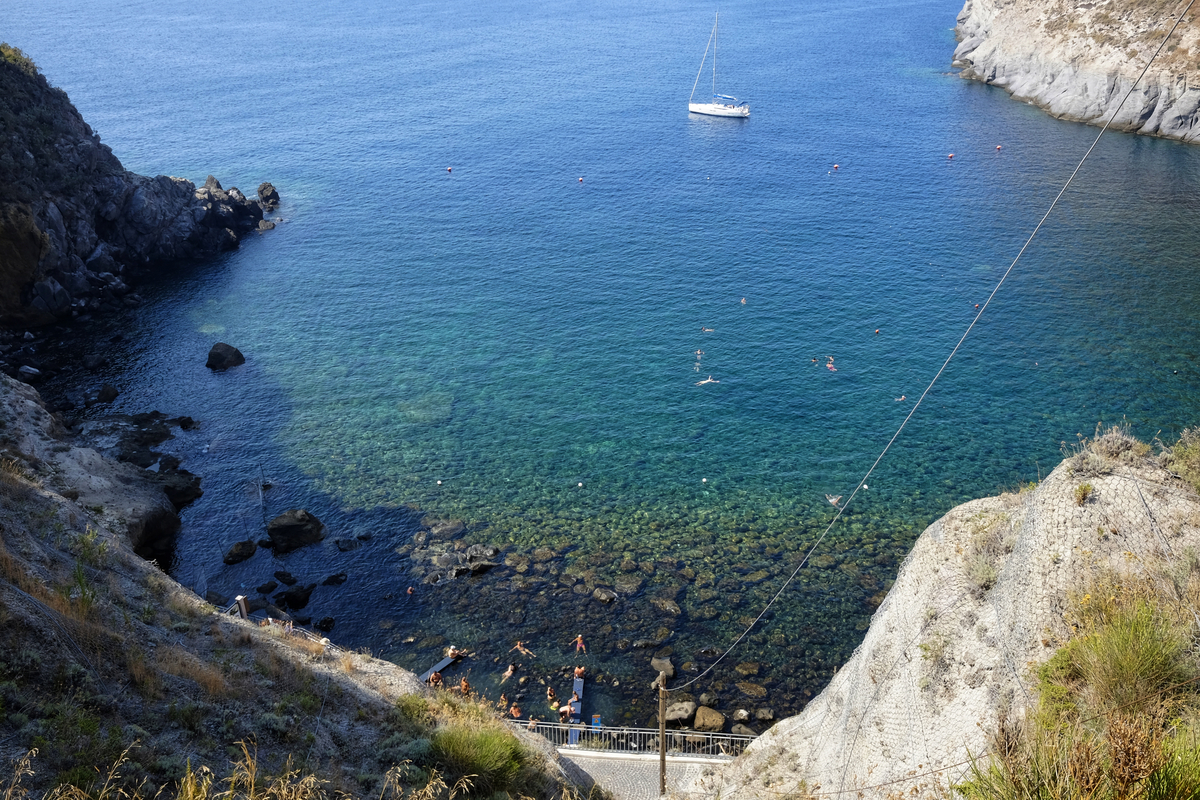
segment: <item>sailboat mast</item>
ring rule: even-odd
[[[713,78],[712,82],[713,86],[713,95],[716,96],[715,82],[717,59],[718,26],[719,24],[719,12],[717,12],[714,21],[713,44],[714,61],[713,66]]]

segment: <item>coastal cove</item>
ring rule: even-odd
[[[722,6],[722,81],[756,108],[749,121],[688,118],[683,103],[708,18],[683,5],[467,9],[429,4],[394,11],[363,4],[336,11],[301,3],[259,20],[233,20],[178,4],[16,3],[5,36],[31,56],[131,170],[251,186],[266,175],[280,188],[284,224],[209,263],[183,266],[139,289],[144,306],[55,336],[46,348],[108,358],[97,372],[67,369],[41,390],[52,404],[106,381],[122,391],[115,403],[75,414],[158,410],[200,421],[163,446],[203,479],[204,496],[188,509],[170,572],[184,584],[230,595],[255,589],[281,569],[317,586],[303,614],[336,619],[330,637],[421,671],[449,642],[478,651],[470,681],[493,693],[507,649],[520,637],[538,653],[535,676],[574,662],[568,642],[583,633],[600,683],[594,711],[615,722],[646,723],[650,656],[668,648],[677,668],[730,641],[771,595],[831,518],[825,494],[848,494],[918,396],[1096,132],[1054,119],[950,72],[956,5],[939,2]],[[770,704],[778,717],[799,710],[849,657],[917,534],[953,505],[1037,479],[1060,460],[1060,443],[1126,417],[1141,438],[1170,437],[1200,416],[1196,208],[1200,150],[1119,133],[1106,140],[935,392],[775,613],[703,687],[721,708]],[[465,529],[446,541],[497,545],[503,564],[475,578],[428,586],[429,562],[412,560],[420,530],[436,520],[462,520]],[[323,545],[226,567],[221,557],[233,542],[261,536],[263,517],[307,507],[331,529]],[[204,355],[218,339],[238,346],[248,363],[220,374],[204,369]],[[217,65],[176,46],[199,38],[225,43]],[[597,587],[617,592],[612,604],[594,598]],[[344,585],[318,585],[345,571]]]

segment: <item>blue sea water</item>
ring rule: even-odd
[[[685,113],[715,9],[688,3],[294,3],[243,9],[159,0],[8,0],[0,11],[0,37],[26,51],[134,172],[217,178],[250,194],[263,179],[280,188],[283,224],[212,263],[180,266],[143,290],[147,307],[81,329],[68,346],[110,354],[109,380],[122,390],[116,409],[193,415],[202,425],[170,444],[204,480],[205,496],[187,510],[172,570],[184,582],[235,594],[286,568],[306,582],[347,570],[345,586],[317,588],[307,614],[336,617],[333,639],[424,668],[448,640],[480,650],[472,681],[490,691],[511,640],[533,642],[543,671],[569,662],[568,641],[581,631],[591,643],[591,665],[627,687],[602,687],[595,704],[607,716],[639,722],[649,653],[669,646],[678,664],[732,640],[831,519],[824,494],[849,495],[935,373],[1097,132],[1059,120],[951,72],[955,0],[723,2],[717,89],[751,102],[749,120],[712,119]],[[1176,143],[1108,133],[929,397],[800,579],[732,661],[755,661],[777,711],[797,710],[851,651],[913,538],[952,505],[1036,479],[1058,463],[1063,442],[1125,420],[1139,436],[1169,438],[1197,420],[1199,150]],[[557,558],[520,574],[505,566],[471,582],[425,588],[407,552],[421,515],[467,522],[467,541],[492,542],[519,556],[550,546]],[[232,541],[261,535],[262,517],[298,505],[315,511],[338,538],[371,537],[356,551],[323,547],[226,567],[220,558]],[[569,589],[563,570],[589,586],[639,578],[639,588],[609,608]],[[220,339],[246,352],[247,366],[216,375],[203,367],[208,347]],[[745,701],[732,670],[718,670],[704,686],[728,704]],[[275,484],[259,507],[259,471]]]

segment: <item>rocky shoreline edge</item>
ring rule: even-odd
[[[1097,125],[1104,124],[1125,96],[1176,19],[1164,6],[1124,2],[1082,3],[1011,3],[1000,0],[967,0],[957,17],[956,36],[959,41],[951,61],[962,77],[1001,87],[1015,98],[1040,107],[1055,117]],[[1193,25],[1181,25],[1111,125],[1112,129],[1190,142],[1200,142],[1200,65],[1193,54],[1200,49],[1200,29]]]
[[[138,798],[145,787],[171,786],[204,765],[222,776],[242,745],[262,774],[300,778],[289,770],[301,766],[336,796],[377,796],[389,780],[414,792],[441,779],[491,780],[530,797],[591,796],[585,775],[570,780],[554,749],[542,737],[506,727],[480,699],[432,691],[408,671],[364,653],[355,653],[222,613],[134,552],[134,548],[179,526],[174,504],[159,481],[141,467],[108,459],[93,449],[73,443],[30,385],[0,376],[0,761],[14,766],[24,757],[30,772],[14,774],[8,789],[44,793],[62,782],[86,788],[113,768],[109,783]],[[481,775],[478,765],[448,763],[437,747],[440,735],[510,741],[504,774]],[[151,418],[151,427],[181,423]]]

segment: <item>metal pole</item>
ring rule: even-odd
[[[665,728],[666,702],[667,692],[665,686],[667,678],[665,672],[660,671],[658,680],[659,692],[659,743],[660,747],[659,760],[659,796],[666,796],[666,761]]]

